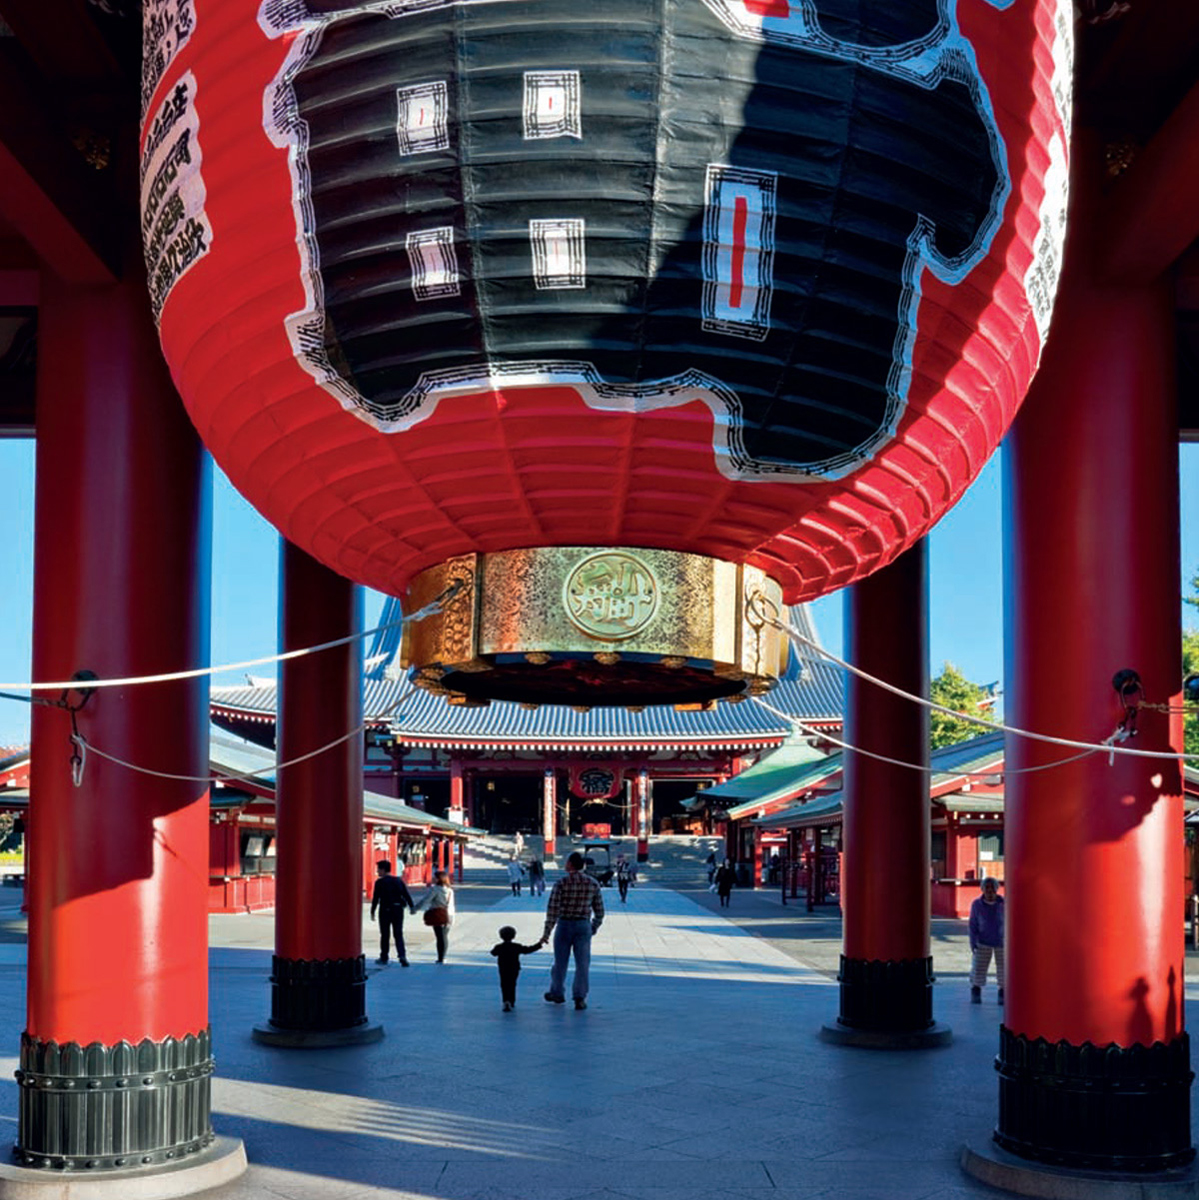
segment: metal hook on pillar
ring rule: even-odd
[[[56,704],[70,713],[71,731],[70,739],[72,750],[69,761],[73,787],[79,788],[82,784],[86,765],[87,742],[78,730],[77,714],[88,702],[96,690],[96,688],[81,687],[64,690]],[[72,679],[81,683],[95,680],[99,677],[90,670],[85,669],[75,672]],[[79,700],[74,702],[70,698],[73,692],[78,692]]]
[[[1116,692],[1123,710],[1123,714],[1113,733],[1103,741],[1110,746],[1119,745],[1137,734],[1137,719],[1144,694],[1143,684],[1138,673],[1131,669],[1122,669],[1113,676],[1112,685]],[[1114,753],[1109,753],[1109,766],[1114,763]]]
[[[74,726],[75,718],[72,712],[73,731],[70,739],[73,749],[70,759],[70,767],[73,786],[78,788],[82,785],[86,763],[86,755],[87,743]]]

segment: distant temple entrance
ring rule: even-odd
[[[793,655],[770,699],[770,710],[752,702],[718,705],[707,711],[678,710],[668,704],[638,709],[602,708],[584,710],[496,701],[484,707],[455,707],[446,698],[384,676],[397,648],[401,614],[397,600],[389,600],[380,616],[381,631],[365,653],[364,709],[367,728],[363,783],[371,792],[397,797],[418,810],[496,834],[546,834],[551,810],[554,835],[634,836],[642,811],[650,833],[712,833],[712,816],[682,803],[706,788],[731,778],[792,736],[792,717],[809,729],[836,735],[842,724],[843,688],[840,670],[820,661],[801,662]],[[276,683],[257,679],[242,687],[216,687],[211,690],[211,716],[217,726],[268,748],[275,747]],[[819,641],[806,605],[790,610],[790,622],[807,639]]]

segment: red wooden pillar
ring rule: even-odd
[[[450,792],[447,816],[450,821],[464,821],[465,804],[464,793],[464,776],[462,762],[454,758],[451,763],[450,786]]]
[[[475,822],[476,794],[478,783],[478,772],[474,770],[468,770],[464,772],[463,794],[463,824],[473,827]]]
[[[646,863],[649,858],[649,837],[652,830],[652,781],[646,768],[642,768],[638,771],[636,783],[636,854],[638,863]]]
[[[241,1143],[214,1138],[210,1117],[211,1042],[207,985],[208,775],[206,679],[96,690],[74,716],[92,752],[73,766],[72,718],[65,710],[38,705],[33,708],[27,1019],[22,1039],[17,1162],[25,1166],[94,1175],[137,1167],[148,1173],[185,1161],[212,1186],[245,1168]],[[210,481],[205,459],[162,362],[140,277],[133,269],[119,285],[72,288],[44,273],[39,321],[33,671],[36,680],[65,680],[83,670],[107,678],[185,671],[207,663],[209,649]],[[146,770],[133,770],[100,757],[100,751]],[[74,690],[65,698],[79,705],[85,694]]]
[[[238,819],[240,810],[235,809],[216,814],[216,819],[210,826],[209,846],[209,866],[210,886],[212,876],[237,877],[241,875],[240,834]]]
[[[860,751],[846,750],[844,771],[843,948],[840,973],[840,1014],[822,1033],[829,1039],[890,1049],[944,1044],[951,1032],[934,1021],[932,1010],[932,961],[930,951],[930,852],[929,776],[925,771],[880,760],[885,758],[928,767],[928,709],[851,674],[847,677],[845,740]],[[862,671],[917,696],[928,696],[928,583],[927,546],[923,539],[885,568],[847,590],[845,606],[846,656]]]
[[[812,831],[811,852],[812,856],[807,897],[807,911],[812,912],[817,903],[824,904],[827,893],[823,832],[819,826]]]
[[[1152,759],[1095,754],[1048,769],[1025,772],[1078,754],[1069,748],[1008,736],[1006,795],[1007,1008],[1000,1039],[998,1144],[1024,1158],[1105,1171],[1158,1171],[1191,1161],[1189,1047],[1183,1019],[1183,834],[1180,768],[1181,727],[1160,710],[1142,710],[1127,746],[1163,753]],[[1111,735],[1124,711],[1112,683],[1117,671],[1136,671],[1149,701],[1177,700],[1180,690],[1180,596],[1174,319],[1168,280],[1123,286],[1092,277],[1087,265],[1101,245],[1092,239],[1088,210],[1098,193],[1103,168],[1097,150],[1076,147],[1075,210],[1063,282],[1041,370],[1009,437],[1005,457],[1006,716],[1013,726],[1092,743]]]
[[[363,736],[343,737],[363,724],[362,647],[358,641],[285,661],[280,666],[277,755],[283,765],[277,773],[277,883],[271,1014],[268,1022],[253,1029],[256,1040],[284,1046],[325,1046],[378,1040],[384,1035],[381,1025],[370,1023],[366,1013],[366,974],[362,943]],[[362,590],[284,540],[280,557],[280,620],[282,651],[298,650],[347,637],[362,630]]]

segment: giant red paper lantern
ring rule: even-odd
[[[761,567],[792,603],[854,581],[912,544],[953,504],[998,444],[1028,386],[1047,330],[1064,232],[1072,12],[1068,0],[660,0],[393,0],[370,3],[294,0],[146,0],[142,211],[150,284],[165,354],[198,430],[235,485],[288,538],[348,577],[401,596],[418,572],[464,555],[544,546],[660,548]]]

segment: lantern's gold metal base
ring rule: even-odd
[[[460,556],[420,573],[411,584],[404,609],[414,613],[449,592],[441,610],[404,628],[403,664],[416,667],[416,682],[460,705],[477,705],[497,698],[527,704],[568,704],[577,708],[663,704],[702,708],[722,699],[738,699],[770,690],[785,665],[785,640],[771,621],[782,613],[782,588],[760,569],[698,555],[658,549],[552,547]]]

